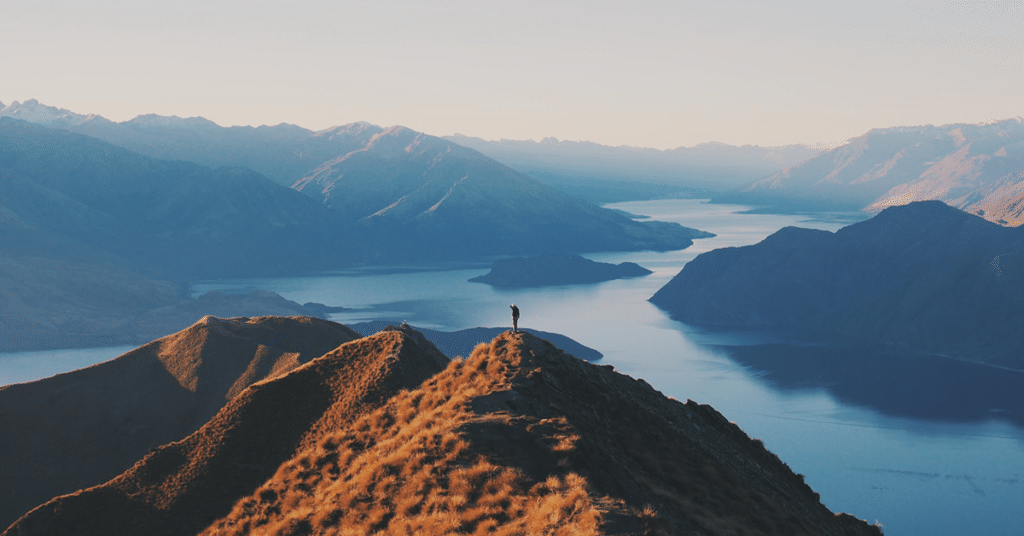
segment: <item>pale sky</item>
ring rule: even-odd
[[[294,0],[290,1],[0,0],[0,103],[36,98],[45,104],[122,121],[140,114],[203,116],[225,126],[292,123],[315,130],[361,120],[385,126],[399,124],[434,135],[463,134],[490,139],[540,139],[544,137],[664,149],[710,141],[764,145],[841,142],[873,128],[907,125],[985,122],[1024,115],[1024,1],[967,2],[812,2],[554,1],[380,1]]]

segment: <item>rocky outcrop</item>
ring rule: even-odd
[[[831,232],[787,227],[752,246],[719,249],[699,255],[651,298],[652,302],[671,313],[677,320],[698,325],[735,327],[742,326],[798,328],[854,336],[921,351],[934,352],[1024,370],[1024,275],[1024,229],[1002,227],[933,200],[890,208],[871,219]]]
[[[832,514],[809,487],[781,461],[711,407],[668,399],[644,382],[571,357],[531,334],[505,332],[467,357],[450,362],[417,332],[401,327],[351,342],[282,376],[254,384],[232,399],[213,419],[189,437],[156,449],[127,471],[105,484],[53,499],[18,519],[3,536],[65,533],[88,534],[249,534],[257,531],[311,534],[376,533],[458,534],[502,530],[510,533],[619,534],[655,533],[880,535],[879,529],[849,516]]]

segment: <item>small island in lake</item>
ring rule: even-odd
[[[632,262],[624,262],[617,265],[589,260],[579,255],[567,254],[555,254],[535,257],[506,259],[495,262],[489,273],[468,280],[498,287],[517,288],[596,283],[616,279],[645,276],[653,272]]]

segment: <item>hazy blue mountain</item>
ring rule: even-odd
[[[705,195],[745,185],[817,155],[820,151],[803,145],[793,145],[777,147],[735,146],[715,142],[667,150],[624,146],[613,147],[585,141],[571,141],[546,138],[539,142],[528,140],[509,140],[491,141],[457,134],[444,139],[472,148],[502,163],[571,194],[596,202],[604,202],[665,197],[685,197]]]
[[[33,100],[4,107],[0,116],[23,117],[34,122],[85,133],[152,156],[198,162],[208,165],[239,165],[270,174],[280,184],[290,185],[333,209],[332,219],[354,228],[346,230],[345,256],[352,262],[370,263],[431,259],[453,259],[495,255],[651,249],[662,250],[686,248],[699,233],[671,223],[638,222],[560,193],[471,149],[399,126],[385,130],[362,122],[314,133],[294,126],[224,128],[202,118],[143,116],[120,124],[43,105]],[[298,241],[294,258],[301,261],[325,249],[337,253],[331,238],[320,238],[321,247],[309,247],[310,240]],[[323,216],[314,210],[308,216],[314,220]],[[337,236],[337,223],[328,235]]]
[[[744,185],[818,154],[818,150],[800,145],[776,147],[740,146],[712,143],[666,150],[630,147],[611,147],[589,142],[560,141],[549,138],[541,142],[503,140],[494,142],[456,134],[445,139],[478,151],[499,162],[568,193],[595,203],[631,199],[700,195]],[[113,122],[95,114],[85,115],[42,104],[33,99],[0,107],[0,116],[9,116],[55,128],[61,128],[86,134],[155,158],[190,161],[213,167],[228,165],[251,168],[288,187],[322,164],[361,148],[384,128],[366,123],[354,123],[317,132],[288,124],[254,127],[221,127],[203,118],[186,118],[143,115],[125,122]]]
[[[297,182],[294,188],[319,198],[360,232],[388,240],[394,251],[423,258],[447,259],[494,254],[515,254],[649,249],[660,250],[687,248],[692,238],[704,236],[702,232],[663,222],[639,222],[561,193],[478,152],[448,141],[401,127],[393,127],[374,135],[364,147],[327,162]],[[393,255],[393,251],[380,251],[381,256]]]
[[[4,117],[0,119],[0,174],[6,187],[0,193],[0,228],[6,253],[39,255],[93,262],[106,255],[130,267],[156,276],[178,280],[232,275],[285,273],[329,267],[338,260],[333,250],[323,251],[331,236],[334,218],[328,209],[308,197],[281,186],[248,169],[223,167],[212,169],[188,162],[154,159],[90,137]]]
[[[719,249],[699,255],[650,299],[682,322],[708,326],[795,328],[835,333],[883,342],[908,349],[940,353],[1024,370],[1024,229],[1002,227],[934,200],[889,208],[870,219],[833,232],[787,227],[752,246]]]
[[[617,265],[609,263],[596,262],[578,255],[555,254],[551,255],[524,258],[520,257],[496,261],[488,273],[468,280],[498,287],[516,288],[595,283],[617,279],[645,276],[653,272],[632,262],[624,262]]]
[[[329,268],[348,261],[346,244],[355,242],[336,225],[333,213],[314,200],[272,182],[249,169],[223,167],[215,170],[187,162],[158,160],[82,135],[4,117],[0,118],[0,336],[0,350],[9,351],[141,343],[182,328],[210,313],[232,316],[255,314],[327,314],[270,295],[189,300],[185,281],[198,278],[279,274]],[[325,247],[344,241],[341,247]]]
[[[199,311],[185,298],[183,282],[200,279],[297,274],[375,262],[458,261],[485,255],[534,254],[568,251],[677,249],[689,246],[702,232],[662,222],[636,222],[617,213],[571,198],[468,149],[399,127],[374,136],[352,157],[335,159],[320,167],[324,187],[307,195],[275,183],[253,170],[234,167],[209,168],[193,163],[152,158],[88,136],[0,116],[0,295],[0,332],[9,350],[126,344],[150,338],[190,320]],[[259,311],[278,314],[312,314],[266,302]],[[75,121],[76,117],[64,113],[50,122]],[[339,172],[352,183],[338,188]],[[420,149],[405,152],[412,139]]]
[[[1024,121],[1018,118],[982,125],[958,124],[939,126],[901,127],[873,130],[843,145],[804,162],[792,166],[747,187],[718,197],[716,201],[764,205],[783,209],[810,210],[826,209],[879,211],[886,207],[917,201],[935,199],[995,222],[1016,226],[1024,222]]]
[[[44,105],[33,99],[21,103],[15,102],[0,110],[0,117],[8,116],[54,128],[60,128],[91,136],[151,157],[172,160],[184,160],[212,167],[229,166],[245,167],[259,172],[281,185],[289,186],[325,161],[359,148],[372,136],[384,129],[367,123],[355,123],[318,132],[288,124],[254,127],[241,126],[223,127],[201,117],[186,118],[144,115],[122,122],[113,122],[97,115],[82,115],[66,110]]]

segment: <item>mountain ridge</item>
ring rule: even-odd
[[[126,472],[105,484],[56,498],[32,510],[4,532],[5,536],[53,533],[73,529],[79,534],[183,534],[247,534],[255,531],[333,534],[349,530],[443,534],[493,530],[503,533],[622,534],[651,531],[674,533],[697,530],[715,535],[740,530],[754,534],[881,534],[876,526],[827,511],[810,488],[782,462],[708,406],[669,400],[644,382],[580,361],[529,334],[505,332],[464,359],[449,362],[421,335],[404,327],[347,343],[279,377],[249,386],[192,436],[156,449]]]
[[[561,193],[478,152],[404,127],[383,128],[365,123],[355,123],[315,133],[294,127],[220,127],[204,119],[196,118],[202,128],[189,128],[182,119],[139,120],[116,123],[85,119],[34,102],[31,106],[11,105],[0,111],[0,115],[28,117],[46,123],[37,116],[51,114],[51,125],[88,135],[152,158],[169,158],[213,166],[241,166],[264,174],[278,184],[304,193],[332,209],[328,215],[315,208],[296,207],[276,216],[287,223],[286,214],[311,225],[305,233],[314,235],[279,257],[323,269],[310,242],[331,243],[339,237],[330,228],[339,227],[350,243],[343,260],[349,263],[374,263],[504,254],[547,253],[567,248],[576,252],[680,249],[691,245],[695,231],[667,222],[637,222]],[[236,263],[236,270],[265,263]],[[207,254],[216,257],[224,248],[211,247]],[[238,185],[236,195],[249,187]],[[345,196],[330,196],[336,190]],[[252,182],[261,179],[254,172]]]
[[[6,461],[0,469],[0,525],[7,526],[28,509],[55,496],[103,483],[129,468],[152,448],[186,437],[205,424],[222,406],[255,382],[282,375],[342,344],[362,337],[358,333],[333,322],[307,317],[273,317],[220,319],[208,316],[186,329],[151,342],[104,363],[33,382],[0,387],[0,424],[5,431],[0,441],[0,457]]]
[[[1024,182],[1024,119],[1018,117],[981,124],[931,125],[874,129],[814,158],[787,168],[751,185],[716,197],[715,202],[751,204],[794,210],[822,209],[859,210],[875,213],[887,207],[917,201],[937,199],[955,207],[1004,225],[1017,226],[1024,222]]]

